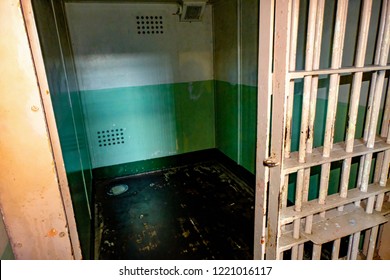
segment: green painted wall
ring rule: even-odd
[[[215,81],[216,107],[216,138],[217,148],[238,163],[239,151],[240,153],[240,164],[248,170],[254,173],[255,167],[256,140],[257,106],[257,87],[242,85],[233,85],[227,82],[219,81]],[[238,91],[241,91],[241,98],[238,98]],[[238,116],[238,110],[240,109],[240,119]]]
[[[238,120],[237,116],[238,112],[238,101],[237,97],[238,87],[237,85],[233,85],[229,83],[220,81],[215,81],[216,107],[216,138],[217,148],[232,159],[237,161],[238,157]]]
[[[35,0],[33,3],[45,65],[49,86],[51,98],[53,105],[57,127],[60,139],[61,147],[68,179],[77,226],[83,257],[87,259],[90,257],[91,229],[92,224],[91,220],[90,203],[92,200],[92,180],[91,165],[84,123],[84,118],[75,70],[74,69],[72,53],[68,40],[63,8],[60,1],[53,1],[54,10],[48,1],[42,0]]]
[[[167,156],[215,147],[214,85],[213,81],[199,81],[196,82],[143,86],[87,91],[82,92],[86,114],[86,119],[92,153],[92,158],[95,164],[95,168],[130,162]],[[122,129],[117,137],[124,138],[117,142],[108,141],[107,137],[100,133],[104,131],[110,131],[110,139],[112,139],[111,130]]]
[[[257,66],[258,36],[257,32],[258,20],[258,1],[252,0],[245,1],[235,0],[219,1],[213,6],[214,23],[214,65],[216,108],[216,147],[236,162],[251,172],[255,172],[257,98]]]
[[[9,260],[14,259],[14,255],[12,249],[8,235],[6,231],[2,215],[0,218],[0,260]]]
[[[257,128],[257,87],[251,86],[241,85],[241,122],[242,120],[241,129],[241,165],[251,172],[255,173],[256,145],[257,133],[256,126]]]

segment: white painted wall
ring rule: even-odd
[[[212,18],[211,5],[207,6],[202,22],[179,22],[179,16],[173,15],[177,10],[177,4],[102,3],[66,3],[66,10],[70,33],[81,90],[90,90],[136,86],[174,83],[207,80],[213,80]],[[137,20],[137,16],[157,16],[162,18],[163,34],[152,34],[138,35],[137,22],[142,20]]]

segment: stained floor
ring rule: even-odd
[[[96,186],[96,200],[98,220],[102,221],[99,259],[143,259],[253,259],[253,251],[254,187],[243,180],[216,159],[168,169],[104,182],[99,182]],[[129,186],[128,191],[118,196],[111,196],[107,193],[111,187],[118,184],[125,184]]]

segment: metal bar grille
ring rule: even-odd
[[[360,18],[355,29],[357,40],[353,50],[346,43],[349,15],[357,4],[347,0],[335,0],[335,16],[332,24],[333,32],[330,54],[330,68],[321,64],[321,52],[328,51],[322,45],[325,21],[324,15],[327,8],[325,0],[275,0],[273,75],[272,131],[268,157],[272,158],[276,167],[270,168],[268,201],[266,259],[320,259],[324,258],[373,259],[380,236],[380,226],[388,220],[384,216],[387,212],[390,187],[388,182],[390,157],[390,113],[389,78],[386,82],[386,72],[390,67],[387,63],[390,44],[390,8],[387,0],[382,1],[380,9],[373,9],[373,0],[362,0],[358,12]],[[348,117],[344,125],[344,141],[334,143],[342,75],[351,75],[349,95],[347,103]],[[328,77],[326,109],[322,116],[318,111],[319,89],[319,76]],[[373,62],[367,63],[368,38],[373,29],[373,18],[378,20],[377,37]],[[364,73],[371,73],[370,87],[367,92],[367,104],[362,106],[364,82]],[[319,116],[325,120],[322,142],[316,139],[316,120]],[[337,164],[340,175],[336,186],[331,186],[336,192],[330,193],[333,166]],[[343,60],[346,51],[354,53],[353,66],[345,66]],[[364,124],[361,137],[357,131],[358,117],[364,109]],[[312,170],[320,170],[319,180],[312,184]],[[297,70],[298,55],[303,55],[303,70]],[[299,44],[298,35],[305,31],[305,45]],[[293,138],[294,127],[299,127],[298,139]],[[297,93],[302,95],[300,105],[294,100]],[[314,198],[309,195],[313,188],[318,195]],[[298,141],[296,150],[292,144]],[[262,159],[258,156],[258,165]],[[347,251],[343,257],[341,251]],[[303,83],[300,88],[296,83]]]

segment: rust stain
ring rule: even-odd
[[[49,90],[46,90],[46,94],[49,95],[50,94]]]
[[[307,128],[306,137],[306,141],[308,141],[309,140],[311,136],[311,132],[310,127]]]
[[[53,237],[57,235],[57,233],[56,229],[52,228],[51,231],[50,229],[46,236],[47,237]]]
[[[265,244],[265,238],[263,236],[260,241],[260,242],[262,245]]]
[[[62,237],[60,238],[65,237],[65,233],[64,232],[60,232],[59,237]]]

